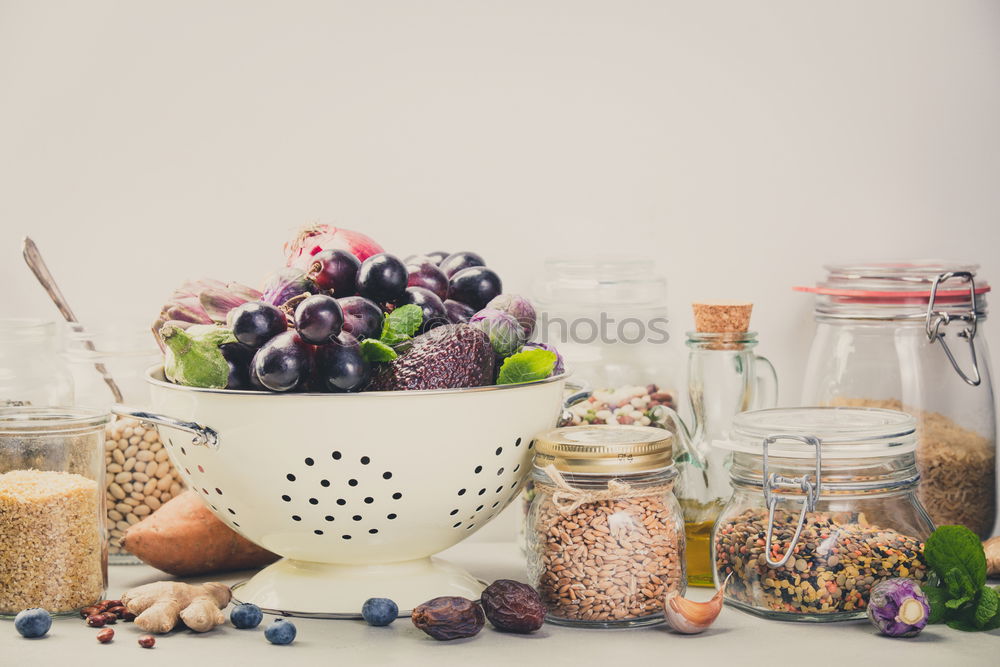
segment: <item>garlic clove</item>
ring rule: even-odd
[[[711,626],[721,612],[725,587],[728,582],[729,576],[710,600],[706,602],[696,602],[682,597],[675,591],[668,593],[664,601],[664,615],[668,624],[674,631],[686,634],[695,634],[703,632]]]

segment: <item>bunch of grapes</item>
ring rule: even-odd
[[[385,313],[400,305],[413,304],[422,309],[421,333],[445,324],[466,322],[502,291],[502,281],[477,253],[469,252],[447,253],[439,252],[410,256],[404,261],[389,253],[378,253],[361,262],[351,252],[333,248],[317,253],[305,275],[297,278],[310,288],[289,299],[288,283],[281,285],[282,303],[269,302],[266,291],[263,300],[244,303],[231,311],[227,319],[238,342],[223,346],[223,353],[231,368],[228,388],[268,390],[277,392],[300,391],[346,392],[363,390],[372,374],[372,365],[361,355],[360,340],[381,337]]]

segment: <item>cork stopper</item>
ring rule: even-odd
[[[727,301],[705,301],[692,304],[694,315],[696,331],[700,333],[744,333],[748,331],[753,304],[749,302]]]

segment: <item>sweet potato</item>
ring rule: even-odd
[[[122,539],[122,547],[150,565],[175,576],[191,576],[262,567],[280,558],[242,537],[213,515],[200,498],[196,491],[189,490],[169,501],[147,518],[129,528]]]

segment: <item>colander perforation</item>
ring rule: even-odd
[[[376,508],[380,503],[400,501],[404,494],[398,490],[388,493],[392,488],[375,491],[378,486],[394,478],[394,471],[382,469],[372,479],[360,474],[338,483],[318,459],[310,456],[302,459],[303,468],[282,473],[286,488],[282,489],[281,500],[292,505],[297,513],[287,515],[294,523],[313,522],[310,533],[317,537],[326,537],[329,533],[327,526],[338,520],[347,522],[353,529],[338,536],[343,540],[353,539],[356,535],[354,529],[367,531],[370,536],[380,534],[378,513],[370,514],[358,512],[359,507]],[[344,451],[333,450],[328,465],[335,466],[347,460]],[[369,455],[361,455],[356,460],[362,466],[371,466],[374,458]],[[340,484],[340,497],[329,497],[330,489]],[[399,514],[391,512],[384,515],[385,520],[395,520]],[[331,513],[331,505],[339,509]],[[359,491],[365,494],[355,496]]]

